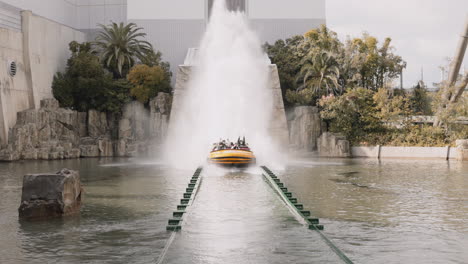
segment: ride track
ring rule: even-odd
[[[310,211],[304,210],[304,206],[298,202],[297,198],[293,197],[292,195],[277,176],[266,166],[259,166],[263,171],[262,175],[270,186],[278,195],[288,209],[296,219],[299,222],[310,229],[318,233],[320,237],[344,263],[353,264],[353,262],[327,237],[321,231],[325,228],[319,224],[319,219],[312,217]],[[172,232],[161,254],[156,261],[157,264],[163,263],[166,254],[179,231],[181,231],[184,224],[184,219],[188,217],[190,213],[190,207],[194,202],[202,181],[202,167],[198,167],[194,173],[180,203],[177,207],[177,210],[173,212],[173,218],[169,219],[166,230]]]

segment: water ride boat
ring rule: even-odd
[[[246,167],[252,165],[256,163],[256,159],[253,153],[245,142],[245,138],[242,140],[238,139],[238,141],[236,144],[232,143],[227,143],[223,140],[218,143],[214,144],[213,150],[210,153],[208,159],[209,163],[218,165],[226,167]]]

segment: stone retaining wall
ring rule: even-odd
[[[318,139],[321,134],[325,130],[324,126],[321,121],[319,111],[317,107],[309,106],[298,106],[293,108],[291,112],[288,113],[289,119],[289,136],[290,148],[296,151],[316,151],[318,147]]]
[[[133,102],[126,106],[121,117],[92,110],[87,113],[79,112],[67,109],[59,108],[58,102],[54,99],[48,99],[42,100],[40,109],[30,109],[18,113],[16,125],[10,130],[8,144],[0,147],[0,161],[11,161],[23,159],[29,160],[42,159],[46,160],[90,157],[135,156],[139,154],[146,153],[153,147],[160,145],[164,139],[167,128],[171,98],[170,94],[159,93],[157,97],[151,101],[149,111],[137,102]]]
[[[381,159],[390,158],[404,158],[427,159],[458,159],[457,148],[448,147],[402,147],[380,146],[371,146],[367,147],[363,146],[358,146],[356,147],[352,147],[351,150],[352,157],[371,158]]]

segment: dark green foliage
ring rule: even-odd
[[[344,43],[339,40],[336,33],[330,30],[323,25],[309,31],[302,36],[296,36],[285,41],[279,40],[273,45],[265,44],[265,48],[272,62],[278,66],[279,73],[285,105],[314,105],[318,97],[330,94],[339,95],[349,89],[360,87],[376,91],[385,86],[400,75],[401,71],[406,65],[402,58],[392,52],[391,39],[387,37],[380,46],[376,38],[364,33],[361,38],[349,39]],[[306,101],[302,95],[307,95]]]
[[[151,44],[143,39],[146,35],[139,26],[133,23],[126,24],[122,23],[112,23],[109,25],[99,25],[101,29],[94,43],[105,67],[113,73],[115,78],[120,78],[125,77],[129,70],[139,61],[149,60],[147,57],[152,57],[156,55]]]
[[[52,85],[53,95],[59,102],[62,107],[68,107],[80,111],[86,111],[90,109],[94,109],[111,113],[120,112],[124,104],[130,100],[129,90],[130,86],[125,80],[114,80],[111,74],[104,69],[96,55],[92,54],[89,43],[80,44],[76,42],[70,42],[70,49],[72,54],[67,63],[67,67],[64,73],[57,73],[54,77]]]
[[[427,91],[423,84],[419,83],[413,88],[413,90],[411,93],[410,101],[411,105],[411,109],[415,114],[426,115],[432,115],[431,104],[430,100],[428,96]]]
[[[368,89],[360,88],[354,88],[339,96],[330,96],[324,97],[319,100],[319,105],[322,109],[321,116],[328,126],[329,131],[345,135],[352,145],[376,145],[399,146],[445,146],[450,145],[454,146],[455,140],[468,137],[468,126],[451,123],[447,129],[438,127],[434,127],[430,124],[420,124],[416,125],[411,122],[410,115],[417,114],[410,108],[412,99],[408,97],[407,92],[399,89],[391,90],[381,88],[376,92]]]
[[[268,55],[272,64],[277,64],[280,81],[283,98],[284,100],[286,97],[286,92],[289,90],[296,90],[297,87],[296,82],[296,76],[300,70],[302,64],[300,64],[302,55],[299,49],[300,49],[299,44],[303,41],[304,37],[299,35],[285,40],[278,40],[272,45],[267,43],[263,46]],[[292,105],[287,101],[285,100],[285,105],[287,106]]]
[[[380,133],[385,131],[380,119],[376,116],[377,110],[376,105],[373,99],[373,92],[367,89],[361,88],[356,88],[347,91],[346,93],[341,96],[333,96],[333,95],[320,99],[319,104],[322,108],[321,115],[322,119],[327,123],[329,131],[345,135],[350,142],[354,144],[359,143],[365,140],[367,135],[371,133]]]
[[[159,92],[164,92],[169,93],[171,90],[170,81],[167,77],[165,70],[160,66],[149,66],[144,64],[140,64],[133,67],[127,76],[127,80],[133,85],[130,91],[130,94],[143,104],[147,104],[151,98],[155,97]]]
[[[144,57],[141,61],[141,63],[150,67],[158,66],[161,67],[164,72],[164,78],[159,87],[161,91],[170,93],[172,91],[171,80],[172,76],[172,72],[170,70],[170,66],[169,62],[163,61],[162,58],[162,53],[159,51],[155,52],[153,49],[152,51],[148,53],[146,57]]]

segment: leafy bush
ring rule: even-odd
[[[292,104],[297,105],[312,105],[313,100],[317,98],[311,89],[302,89],[304,90],[297,91],[287,90],[286,93],[286,100]]]
[[[170,79],[165,71],[162,67],[158,66],[153,66],[151,67],[147,65],[142,64],[138,65],[135,65],[130,71],[127,77],[128,81],[133,85],[129,93],[139,101],[144,104],[148,103],[149,99],[156,96],[158,92],[170,92],[171,88],[170,83]]]
[[[405,92],[400,92],[399,89],[392,90],[385,88],[381,88],[373,94],[373,99],[376,105],[377,110],[378,110],[376,114],[382,122],[401,122],[402,119],[406,119],[410,114],[410,103],[409,98],[405,96]]]
[[[322,108],[321,113],[322,118],[327,122],[330,131],[344,134],[353,145],[376,145],[399,146],[445,146],[450,145],[454,146],[457,139],[464,138],[468,138],[468,126],[449,122],[446,128],[437,127],[427,124],[415,125],[410,122],[409,115],[413,114],[411,107],[411,98],[408,98],[405,91],[382,88],[376,92],[361,88],[357,88],[347,91],[343,96],[331,96],[323,97],[319,101],[319,106]]]
[[[433,113],[432,109],[431,108],[431,101],[426,89],[422,83],[418,83],[413,89],[413,90],[410,95],[411,109],[415,114],[424,115],[432,115]]]
[[[125,80],[113,80],[112,75],[104,69],[100,62],[98,57],[91,52],[89,43],[78,43],[74,41],[70,43],[69,47],[72,54],[67,62],[67,66],[64,73],[57,73],[54,77],[52,85],[53,95],[59,102],[62,107],[68,107],[80,111],[86,111],[91,109],[113,113],[121,111],[123,105],[130,100],[129,85]]]
[[[356,89],[349,90],[341,96],[333,96],[323,97],[319,100],[319,104],[322,108],[321,115],[322,119],[328,124],[329,131],[344,134],[351,143],[356,144],[366,140],[366,135],[373,133],[380,133],[385,130],[380,120],[377,116],[378,111],[373,98],[374,92],[363,88],[354,88]]]

